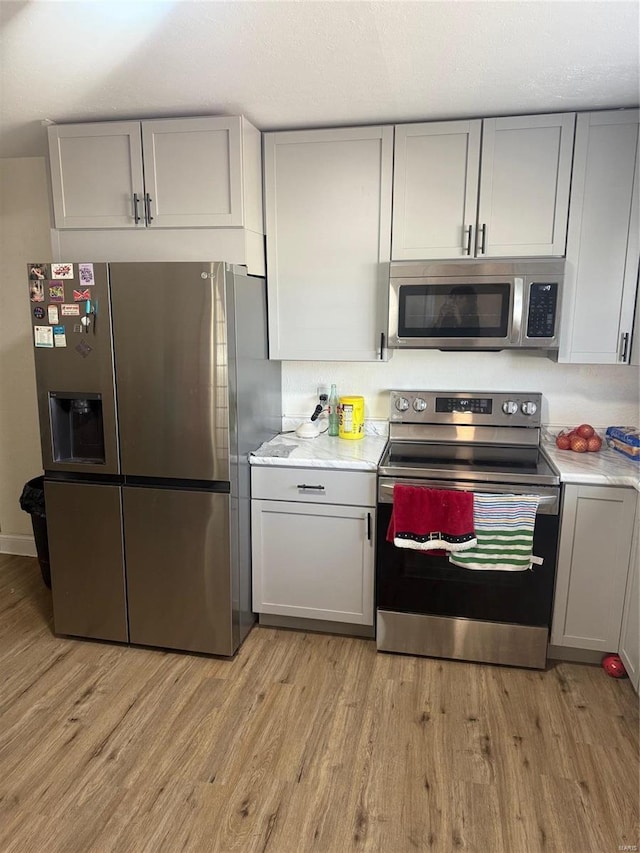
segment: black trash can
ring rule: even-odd
[[[47,528],[44,495],[44,475],[29,480],[24,486],[20,499],[20,506],[22,510],[30,514],[38,558],[43,581],[47,587],[51,589],[51,579]]]

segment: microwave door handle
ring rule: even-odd
[[[511,326],[511,341],[512,345],[516,345],[520,343],[522,339],[522,327],[524,308],[524,295],[525,287],[524,278],[515,276],[513,280],[514,285],[513,290],[512,325]]]

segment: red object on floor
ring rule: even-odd
[[[610,654],[603,657],[601,664],[606,673],[612,677],[620,678],[627,676],[627,673],[620,657],[616,654]]]

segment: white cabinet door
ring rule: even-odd
[[[618,650],[631,548],[636,502],[636,490],[625,488],[566,485],[564,494],[551,640],[552,645],[613,652]]]
[[[575,114],[565,114],[483,119],[483,129],[478,218],[477,255],[490,257],[514,257],[561,256],[565,253]]]
[[[262,232],[261,141],[259,132],[241,116],[226,116],[51,126],[48,130],[55,220],[57,229],[154,228],[187,229],[242,226],[259,236]]]
[[[369,361],[386,357],[384,342],[389,271],[393,132],[392,127],[364,127],[358,128],[270,133],[264,135],[265,205],[270,355],[271,359]]]
[[[640,366],[640,285],[636,291],[636,300],[631,348],[630,359],[629,363],[635,366]],[[638,196],[638,193],[636,193],[636,200]],[[637,202],[634,207],[638,207]]]
[[[243,224],[241,118],[237,116],[155,120],[142,122],[142,135],[145,175],[145,203],[149,212],[148,224],[157,227],[199,227],[238,226]]]
[[[373,600],[375,509],[369,508],[313,504],[253,499],[252,509],[253,608],[255,612],[373,626]]]
[[[144,192],[140,122],[107,122],[103,123],[51,126],[48,133],[55,226],[59,228],[137,228],[134,195],[142,202]],[[144,225],[141,205],[137,209]]]
[[[640,544],[640,514],[637,514],[631,556],[631,560],[627,585],[621,633],[619,653],[634,688],[638,693],[640,685],[640,556],[639,552]]]
[[[393,207],[392,259],[453,259],[463,257],[534,257],[563,256],[565,252],[575,113],[403,125],[396,125]]]
[[[637,280],[640,237],[638,155],[638,110],[624,110],[580,114],[577,122],[562,313],[562,329],[559,362],[612,364],[629,362],[629,358]]]
[[[392,237],[392,260],[456,258],[473,255],[474,249],[480,154],[481,120],[398,125],[395,130]]]

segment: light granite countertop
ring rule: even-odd
[[[599,452],[576,453],[570,450],[562,451],[555,446],[555,442],[548,438],[543,441],[543,446],[552,463],[558,471],[563,483],[582,484],[588,485],[631,486],[640,492],[640,463],[626,459],[622,454],[609,448],[604,445]]]
[[[283,433],[260,446],[249,458],[250,465],[263,465],[287,467],[323,468],[376,471],[388,438],[383,435],[366,435],[360,440],[347,440],[322,434],[315,438],[309,439],[298,438],[295,434]]]
[[[324,434],[312,439],[299,438],[293,433],[286,432],[278,435],[249,455],[250,465],[315,468],[376,471],[387,441],[387,435],[367,434],[361,440],[346,440]],[[627,486],[640,491],[640,464],[627,459],[621,454],[604,446],[599,452],[582,454],[571,451],[562,451],[557,448],[551,431],[545,431],[543,446],[552,464],[557,470],[563,483],[594,485]]]

